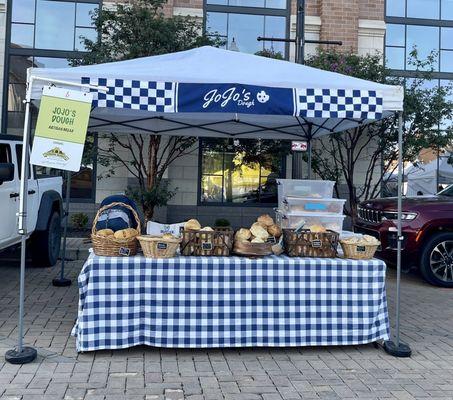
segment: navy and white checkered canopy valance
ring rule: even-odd
[[[371,90],[363,90],[316,88],[300,89],[292,88],[276,88],[265,86],[219,83],[206,83],[202,84],[167,82],[145,81],[115,78],[116,79],[82,77],[81,83],[108,88],[107,92],[92,90],[94,98],[93,103],[94,107],[120,108],[163,113],[190,112],[201,112],[251,114],[284,115],[299,116],[309,118],[324,118],[381,119],[383,111],[383,99],[381,91]]]
[[[182,52],[102,64],[59,69],[33,68],[28,75],[32,78],[32,100],[40,100],[42,89],[51,80],[61,87],[74,87],[70,85],[88,84],[95,95],[89,128],[98,132],[113,133],[147,132],[155,134],[186,136],[285,139],[311,138],[342,131],[385,117],[396,111],[402,110],[404,96],[402,87],[381,84],[289,62],[215,48],[206,46]]]

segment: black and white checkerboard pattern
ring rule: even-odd
[[[169,82],[160,82],[118,79],[114,79],[98,78],[94,79],[87,77],[83,77],[81,83],[97,85],[108,88],[108,92],[93,90],[93,106],[103,108],[110,107],[149,111],[154,112],[175,112],[175,83]]]
[[[296,115],[308,118],[341,118],[364,119],[374,120],[382,118],[383,108],[383,99],[381,94],[377,91],[359,90],[325,89],[296,89]]]
[[[182,257],[154,260],[141,257],[99,257],[91,255],[79,275],[79,314],[73,333],[77,338],[77,351],[124,348],[143,344],[161,347],[197,348],[216,347],[348,345],[367,343],[390,337],[385,286],[385,264],[379,260],[359,261],[336,259],[307,259],[270,256],[262,259],[248,259],[240,257]]]

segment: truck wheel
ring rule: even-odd
[[[60,254],[61,234],[61,216],[55,211],[51,216],[48,222],[47,229],[44,231],[36,231],[32,238],[31,252],[33,264],[44,267],[52,266],[56,264]]]
[[[430,283],[437,286],[453,288],[453,233],[439,233],[433,235],[425,244],[422,251],[420,270],[424,278]]]

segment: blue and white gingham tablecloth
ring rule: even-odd
[[[373,342],[390,337],[385,285],[386,264],[380,260],[361,261],[330,259],[289,258],[285,256],[271,256],[259,259],[251,259],[240,257],[182,257],[154,260],[141,257],[99,257],[92,254],[85,263],[79,277],[79,303],[78,318],[72,333],[77,337],[77,351],[124,348],[139,345],[166,347],[193,348],[259,346],[294,346],[353,345]]]

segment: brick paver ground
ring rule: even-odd
[[[75,350],[75,340],[70,335],[77,310],[77,284],[67,288],[54,288],[50,282],[57,273],[57,269],[27,269],[26,285],[25,342],[38,348],[39,356],[37,362],[18,367],[4,362],[4,352],[15,344],[17,332],[18,286],[18,264],[0,260],[0,399],[15,399],[87,399],[196,400],[223,399],[230,400],[335,399],[453,399],[453,290],[431,287],[416,276],[403,276],[402,316],[403,338],[412,345],[413,357],[409,359],[394,359],[371,345],[354,347],[229,349],[219,350],[171,350],[141,347],[124,350],[77,354]],[[394,271],[390,271],[387,285],[392,321],[395,283]],[[74,262],[68,264],[69,275],[75,282],[82,263]]]

